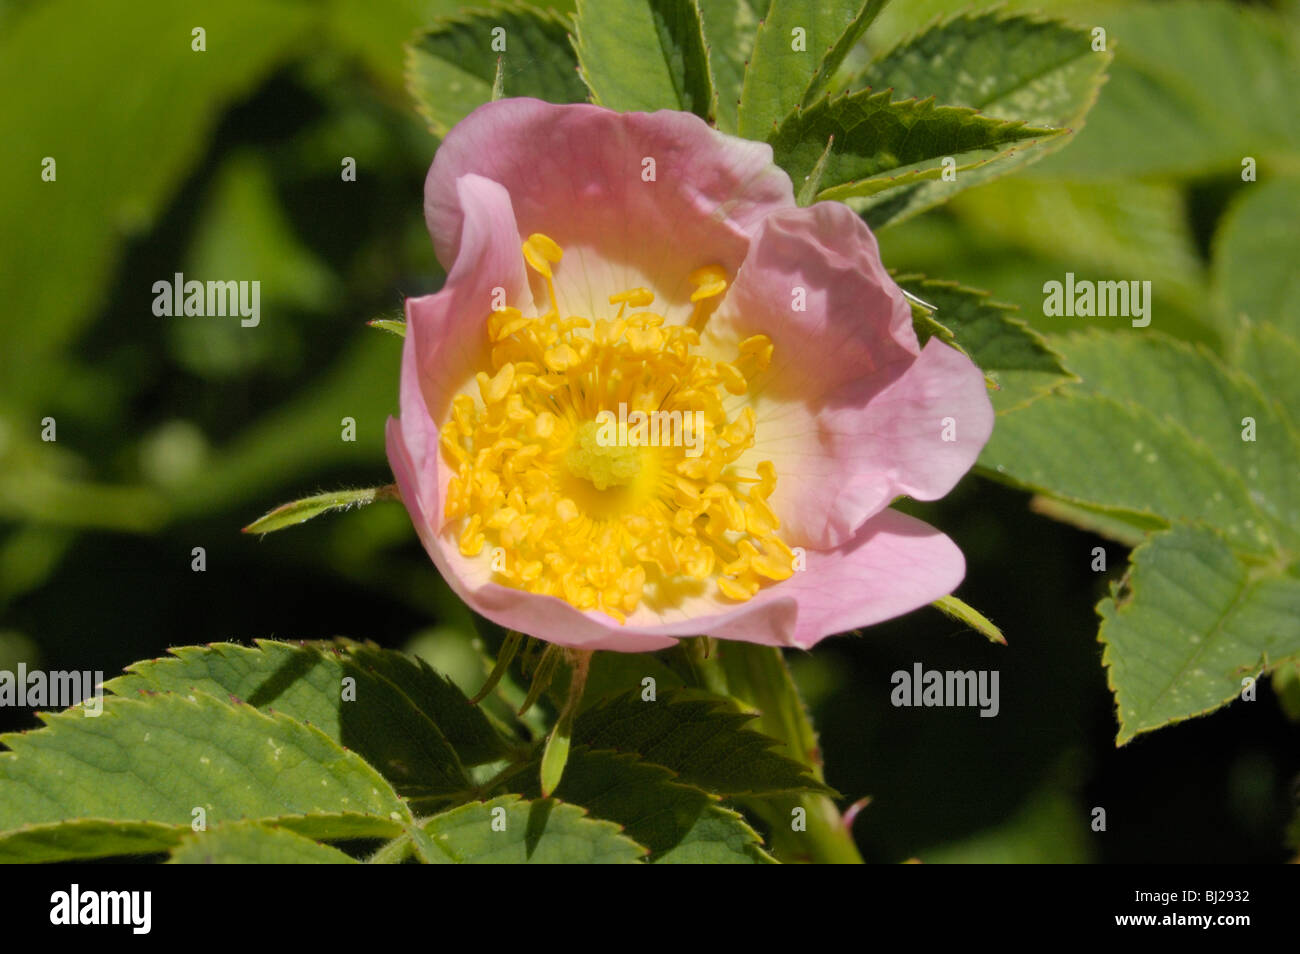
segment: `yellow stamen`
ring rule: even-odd
[[[507,306],[486,316],[492,366],[477,372],[478,395],[459,394],[441,431],[440,446],[453,475],[448,482],[443,516],[466,557],[492,558],[495,580],[530,592],[558,596],[582,610],[600,610],[622,622],[648,599],[663,606],[711,580],[725,598],[746,601],[766,585],[793,575],[794,554],[776,534],[780,524],[767,501],[776,487],[776,471],[768,460],[743,473],[736,462],[753,445],[757,418],[749,405],[728,413],[728,401],[749,392],[749,377],[767,367],[772,355],[772,342],[762,334],[744,340],[733,362],[715,362],[697,353],[699,328],[728,286],[724,270],[711,265],[691,273],[693,311],[690,324],[675,324],[648,309],[656,295],[641,286],[614,293],[607,300],[620,308],[614,320],[559,315],[552,267],[562,260],[563,250],[548,236],[535,232],[521,245],[525,262],[546,282],[550,309],[533,318]]]

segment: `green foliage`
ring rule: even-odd
[[[753,50],[744,78],[738,113],[738,134],[752,139],[769,139],[780,123],[800,107],[810,105],[826,89],[839,64],[880,12],[885,0],[772,0],[753,40]]]
[[[1245,564],[1215,531],[1179,526],[1155,535],[1134,552],[1131,574],[1097,607],[1103,619],[1099,638],[1106,644],[1104,659],[1117,703],[1120,728],[1117,742],[1121,745],[1140,733],[1216,709],[1243,694],[1245,679],[1254,679],[1280,661],[1300,654],[1300,575]]]
[[[1130,1],[1107,10],[1104,25],[1116,55],[1107,89],[1076,146],[1051,159],[1044,169],[1061,176],[1092,179],[1163,175],[1181,178],[1216,171],[1240,171],[1243,157],[1254,157],[1266,176],[1289,170],[1293,175],[1300,166],[1300,102],[1294,94],[1294,65],[1300,55],[1300,39],[1294,25],[1269,12],[1230,2],[1192,0],[1175,4]]]
[[[1027,403],[1059,386],[1069,378],[1059,355],[1008,306],[992,300],[987,293],[948,282],[908,275],[896,277],[901,287],[934,308],[926,317],[939,325],[924,327],[919,335],[922,342],[933,332],[965,351],[996,387],[991,399],[998,414]]]
[[[246,533],[264,534],[299,524],[327,512],[347,510],[377,501],[398,499],[395,487],[391,485],[386,487],[335,491],[312,496],[281,505],[251,523],[242,530]]]
[[[959,157],[956,179],[916,182],[906,178],[898,183],[902,188],[856,203],[874,228],[899,221],[952,197],[957,192],[993,179],[1065,146],[1096,100],[1112,54],[1092,50],[1089,31],[1056,20],[997,12],[963,14],[942,22],[879,58],[852,80],[852,86],[894,90],[896,97],[936,97],[947,106],[972,108],[989,118],[1056,130],[1058,135],[1041,134],[1034,142],[970,166]]]
[[[633,692],[611,698],[585,711],[575,723],[573,743],[631,753],[672,770],[683,781],[723,796],[762,795],[800,791],[831,792],[824,784],[806,775],[806,767],[772,750],[773,739],[745,727],[755,715],[736,711],[718,699],[701,699],[670,692],[663,693],[653,702],[643,701],[639,693]]]
[[[617,825],[586,817],[581,808],[553,800],[525,801],[512,794],[481,803],[468,804],[430,818],[419,825],[423,836],[414,841],[420,859],[428,863],[565,864],[637,863],[645,854],[645,849],[621,833]]]
[[[340,850],[312,840],[287,829],[255,823],[233,823],[202,832],[192,832],[185,835],[170,855],[170,862],[180,864],[353,864],[355,860]]]
[[[700,13],[696,0],[578,0],[574,43],[583,76],[596,104],[624,111],[650,111],[661,108],[684,110],[707,118],[714,102]]]
[[[912,182],[938,178],[944,173],[944,159],[953,159],[949,167],[958,175],[1009,152],[1013,143],[1056,135],[1058,131],[980,116],[973,109],[936,106],[933,99],[892,101],[889,89],[875,94],[869,90],[837,97],[827,97],[788,117],[770,137],[776,160],[798,185],[806,182],[820,163],[817,198],[836,199],[869,196]]]
[[[492,99],[499,68],[504,96],[528,96],[561,103],[585,101],[587,91],[575,73],[576,63],[568,43],[566,20],[522,3],[510,3],[441,19],[407,46],[407,87],[434,135],[442,137],[469,112]]]
[[[444,137],[451,127],[472,110],[490,100],[499,74],[504,95],[533,96],[557,102],[583,101],[586,94],[572,73],[575,63],[567,47],[567,26],[562,19],[523,4],[498,4],[489,9],[441,18],[407,46],[407,86],[434,134]]]
[[[725,697],[669,694],[657,702],[619,695],[583,712],[573,725],[574,747],[553,799],[540,799],[538,789],[544,742],[522,743],[419,659],[353,642],[291,644],[262,640],[254,648],[227,644],[175,648],[167,659],[142,661],[106,684],[102,715],[83,714],[83,707],[44,717],[44,729],[2,737],[11,751],[0,753],[0,860],[55,861],[82,858],[163,855],[183,863],[347,863],[370,841],[383,840],[369,860],[444,863],[664,862],[770,863],[758,834],[720,799],[829,791],[805,766],[773,751],[776,741],[745,726],[753,719]],[[481,766],[473,781],[463,766]]]

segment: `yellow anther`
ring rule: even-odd
[[[641,308],[646,307],[653,303],[655,296],[648,288],[638,287],[609,296],[609,304],[625,304],[634,308]]]
[[[563,372],[578,364],[580,360],[577,351],[566,343],[561,343],[550,349],[545,353],[544,360],[548,369],[555,372]]]
[[[747,389],[747,383],[743,374],[733,365],[724,362],[718,363],[715,367],[719,374],[722,383],[728,392],[734,395],[743,395]]]
[[[544,234],[540,233],[532,233],[522,246],[522,250],[525,260],[534,270],[548,278],[552,277],[551,265],[559,262],[562,257],[562,250],[554,241]]]
[[[506,363],[494,376],[490,377],[484,372],[478,372],[476,378],[482,399],[486,405],[493,405],[502,402],[509,392],[513,383],[515,368],[513,364]]]
[[[657,328],[629,328],[626,332],[627,339],[632,348],[634,354],[644,354],[659,351],[662,347],[664,339],[663,333]]]
[[[739,347],[740,354],[745,357],[751,357],[755,362],[758,371],[762,371],[767,369],[773,354],[773,345],[769,337],[762,334],[749,337],[740,342]]]
[[[698,355],[699,328],[728,286],[725,272],[713,265],[690,274],[695,291],[689,325],[679,311],[650,312],[656,298],[650,288],[628,288],[608,297],[620,309],[614,321],[559,313],[552,270],[563,252],[546,234],[534,233],[521,246],[528,267],[546,279],[550,310],[527,316],[507,305],[486,316],[490,364],[476,375],[478,393],[456,395],[440,433],[440,448],[449,469],[443,517],[466,556],[493,560],[494,580],[531,592],[559,597],[584,611],[600,611],[621,622],[640,611],[649,579],[654,577],[658,600],[671,600],[678,582],[709,581],[727,599],[742,600],[792,573],[792,553],[776,535],[780,523],[767,500],[777,485],[775,468],[766,461],[749,473],[739,462],[753,444],[757,420],[751,407],[735,409],[732,398],[747,394],[749,377],[771,360],[772,342],[761,334],[744,340],[730,363]],[[594,420],[602,410],[623,408],[622,429],[613,437]]]
[[[719,295],[726,289],[728,284],[725,271],[718,265],[710,265],[695,270],[688,276],[688,280],[697,287],[690,297],[691,302],[696,302]]]

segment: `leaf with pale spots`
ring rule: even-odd
[[[1119,723],[1118,744],[1124,744],[1138,734],[1217,709],[1242,695],[1244,679],[1300,656],[1300,576],[1277,567],[1244,564],[1221,537],[1210,529],[1179,526],[1155,535],[1133,553],[1133,567],[1125,584],[1117,584],[1097,608],[1103,620],[1099,638],[1106,646],[1103,658],[1116,699]]]
[[[222,698],[232,696],[266,711],[275,711],[317,727],[332,739],[365,757],[405,797],[434,800],[470,789],[463,765],[481,764],[502,757],[507,749],[483,711],[470,703],[457,687],[421,662],[390,651],[349,643],[296,645],[260,639],[255,649],[227,643],[173,649],[169,658],[133,664],[125,675],[110,681],[106,687],[121,696],[154,691],[186,692],[193,689]]]
[[[353,864],[358,862],[338,849],[288,830],[257,823],[234,823],[199,832],[188,832],[170,854],[169,863],[182,864]]]
[[[527,801],[516,795],[506,795],[487,802],[468,804],[428,818],[412,833],[416,858],[427,863],[514,864],[599,864],[638,863],[647,850],[622,833],[618,825],[588,817],[582,808],[551,799]]]
[[[94,857],[168,849],[176,843],[176,825],[188,829],[201,807],[206,825],[254,819],[317,839],[395,837],[411,820],[410,810],[384,778],[355,753],[346,750],[319,730],[278,713],[266,714],[247,704],[226,702],[200,692],[148,694],[134,699],[106,697],[99,717],[86,716],[79,707],[43,716],[44,728],[0,737],[10,751],[0,753],[0,846],[24,848],[41,857]],[[68,838],[61,840],[55,826],[75,826]]]

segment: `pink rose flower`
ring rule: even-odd
[[[934,339],[919,347],[906,299],[884,270],[872,232],[846,205],[828,201],[801,209],[769,146],[724,135],[686,113],[621,114],[598,107],[513,99],[482,106],[454,128],[438,150],[426,182],[424,213],[448,280],[438,294],[407,300],[399,418],[387,423],[387,452],[405,503],[427,552],[454,591],[475,611],[501,625],[569,648],[653,651],[695,634],[805,649],[825,637],[903,614],[951,592],[964,576],[964,557],[948,536],[888,506],[898,496],[939,499],[969,470],[992,430],[993,414],[982,374],[966,356]]]

